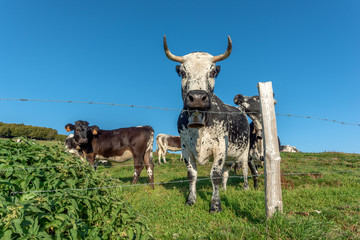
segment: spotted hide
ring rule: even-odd
[[[259,95],[249,97],[239,94],[234,97],[234,103],[239,106],[239,109],[246,112],[247,115],[252,119],[252,123],[250,125],[250,141],[249,160],[249,164],[250,168],[255,167],[263,166],[264,158],[263,138],[261,118],[260,101]],[[279,147],[280,145],[280,140],[278,137]],[[276,104],[276,99],[273,103]]]
[[[161,163],[161,158],[163,159],[164,163],[168,163],[166,161],[166,155],[167,151],[181,151],[181,140],[179,136],[175,136],[164,134],[158,134],[156,138],[156,144],[157,148],[158,160],[159,166]],[[182,153],[180,158],[181,160],[182,158]]]
[[[96,167],[96,159],[111,159],[115,160],[120,159],[128,152],[130,152],[134,159],[134,173],[132,181],[133,184],[137,183],[139,176],[145,165],[151,187],[154,188],[154,181],[153,170],[154,166],[152,160],[152,151],[154,136],[154,132],[151,126],[146,126],[123,128],[112,130],[104,130],[100,129],[96,126],[89,126],[89,123],[85,121],[76,121],[75,125],[71,124],[67,124],[65,127],[67,131],[74,131],[74,139],[75,143],[80,149],[83,155],[92,166]]]
[[[194,52],[184,56],[176,56],[171,53],[168,48],[165,36],[164,37],[164,48],[166,56],[171,60],[181,63],[176,68],[177,73],[182,77],[181,84],[182,91],[183,109],[178,119],[178,131],[180,135],[183,158],[187,166],[188,178],[190,180],[189,191],[186,204],[193,205],[196,201],[197,163],[202,165],[213,159],[210,175],[212,181],[213,191],[211,201],[210,212],[218,212],[222,210],[219,193],[221,182],[225,187],[228,176],[227,166],[232,166],[224,163],[227,161],[233,161],[242,166],[244,180],[244,189],[248,189],[248,180],[247,182],[248,168],[249,136],[249,124],[245,113],[234,107],[225,104],[213,93],[214,89],[215,79],[220,71],[220,66],[215,66],[216,62],[223,60],[229,56],[231,51],[232,46],[230,37],[228,37],[228,47],[225,53],[217,56],[213,56],[207,53],[201,52]]]

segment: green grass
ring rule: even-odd
[[[282,191],[284,211],[270,219],[266,219],[264,196],[264,176],[260,177],[260,187],[257,191],[251,187],[248,191],[243,191],[241,178],[230,178],[228,184],[228,191],[221,191],[221,197],[223,212],[216,214],[209,214],[212,186],[209,180],[197,182],[197,201],[195,205],[190,207],[185,205],[188,188],[188,182],[155,185],[155,190],[151,190],[148,186],[124,187],[123,190],[127,201],[149,219],[149,225],[155,239],[360,239],[360,155],[356,154],[332,153],[326,153],[303,153],[281,154],[282,159],[281,170],[283,174],[296,173],[304,173],[306,174],[282,175]],[[185,164],[174,159],[178,155],[168,155],[166,159],[171,159],[169,164],[155,165],[155,182],[176,182],[188,179]],[[133,167],[121,167],[121,165],[132,165],[132,161],[115,165],[111,168],[100,168],[99,171],[109,174],[114,178],[121,180],[125,184],[130,184]],[[211,163],[198,167],[198,178],[209,178]],[[144,170],[138,182],[145,184],[149,181]],[[350,172],[336,173],[343,171],[354,171]],[[252,186],[252,178],[248,182]],[[259,172],[263,174],[263,168]],[[153,158],[157,160],[157,155]]]

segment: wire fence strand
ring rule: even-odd
[[[70,189],[72,188],[61,189],[45,190],[23,191],[19,191],[10,193],[10,195],[24,194],[33,193],[49,193],[53,192],[70,191],[81,191],[94,190],[107,189],[114,188],[131,187],[135,187],[155,185],[177,184],[178,183],[188,183],[193,181],[191,180],[176,180],[178,181],[160,182],[155,183],[127,184],[123,185],[105,186],[101,187],[83,188],[78,188]],[[352,171],[346,171],[324,172],[318,172],[296,173],[282,173],[281,176],[298,175],[315,175],[336,174],[349,173],[360,172],[360,170],[354,170]],[[199,178],[195,181],[197,182],[202,181],[209,181],[217,179],[222,179],[223,177],[217,177],[213,178]],[[227,178],[232,179],[242,179],[245,177],[241,176],[230,176]],[[256,176],[261,177],[266,176],[263,174],[259,174]],[[251,179],[251,176],[247,177]]]
[[[72,103],[83,104],[104,105],[122,107],[140,108],[157,110],[174,111],[187,111],[191,112],[194,110],[187,110],[171,108],[158,107],[144,106],[129,104],[108,103],[104,103],[91,101],[85,101],[63,100],[58,100],[40,99],[36,99],[14,98],[0,98],[0,101],[14,101],[28,102],[30,101],[35,102],[39,102],[62,103]],[[321,120],[331,122],[347,125],[358,126],[360,126],[360,123],[352,123],[324,118],[308,116],[295,115],[289,114],[284,114],[276,113],[277,116],[282,116],[302,118]],[[239,108],[237,108],[241,111],[237,111],[231,112],[232,111],[220,112],[216,112],[206,111],[206,114],[207,113],[222,114],[220,113],[227,114],[246,114]],[[253,113],[259,113],[257,112],[248,112],[248,114]],[[204,113],[205,111],[197,111]]]

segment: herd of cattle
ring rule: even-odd
[[[232,42],[228,36],[228,47],[224,54],[213,56],[204,52],[195,52],[182,56],[173,55],[168,48],[166,39],[164,35],[164,49],[166,56],[171,60],[181,64],[176,66],[176,71],[182,79],[181,85],[182,89],[183,109],[179,116],[177,125],[180,136],[172,136],[160,133],[156,138],[156,142],[158,158],[158,163],[161,164],[161,159],[166,163],[165,155],[167,151],[182,151],[181,159],[186,163],[189,182],[189,193],[185,204],[191,205],[196,202],[197,164],[203,165],[212,159],[212,168],[210,174],[212,180],[213,190],[210,212],[218,212],[222,210],[219,194],[220,184],[225,190],[230,168],[241,169],[244,177],[244,189],[249,189],[247,177],[249,167],[252,174],[255,188],[258,188],[258,174],[257,167],[263,159],[262,129],[259,96],[248,97],[240,94],[235,96],[234,102],[238,107],[231,106],[223,103],[214,93],[215,78],[219,75],[220,69],[215,63],[224,60],[230,55],[232,48]],[[69,132],[74,130],[74,134],[70,134],[65,143],[66,148],[88,162],[96,168],[99,160],[104,159],[117,162],[122,162],[134,158],[134,172],[132,180],[133,185],[137,182],[143,168],[145,167],[148,175],[150,186],[154,189],[154,166],[152,158],[152,150],[154,138],[154,131],[152,127],[146,126],[123,128],[112,130],[104,130],[95,125],[91,126],[85,121],[76,121],[75,124],[69,123],[64,128]],[[249,125],[247,116],[253,120]]]

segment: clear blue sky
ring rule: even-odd
[[[174,54],[183,55],[195,51],[204,51],[214,55],[223,53],[227,46],[227,35],[232,36],[233,50],[229,58],[219,63],[222,68],[215,85],[215,93],[226,103],[233,105],[233,97],[239,93],[249,96],[258,94],[256,84],[260,82],[272,81],[277,102],[276,113],[318,117],[360,124],[360,1],[305,0],[261,1],[254,0],[218,1],[207,0],[177,1],[93,1],[89,0],[69,1],[4,0],[0,2],[0,98],[17,98],[86,101],[136,105],[176,109],[182,109],[180,80],[175,71],[176,63],[167,59],[163,51],[163,34],[167,36],[169,47]],[[111,129],[142,125],[151,125],[157,133],[177,134],[176,123],[179,111],[171,111],[84,104],[0,101],[0,121],[7,123],[17,123],[54,128],[61,134],[67,134],[63,127],[78,120],[87,120],[91,125],[95,124],[104,129]],[[305,152],[336,151],[354,153],[360,153],[360,127],[312,119],[277,116],[278,133],[282,144],[292,145]]]

